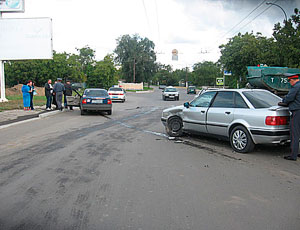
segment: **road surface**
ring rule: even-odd
[[[180,89],[180,101],[161,101],[161,91],[155,88],[155,92],[139,94],[129,92],[126,103],[114,103],[112,116],[93,114],[81,116],[79,110],[67,111],[55,116],[37,120],[0,130],[0,229],[28,229],[32,230],[39,229],[135,229],[139,230],[170,229],[201,229],[206,230],[210,229],[251,230],[255,229],[274,230],[300,230],[300,161],[294,162],[282,160],[282,156],[289,152],[289,148],[277,146],[259,146],[251,154],[241,154],[233,152],[228,142],[197,136],[188,136],[175,140],[170,140],[166,135],[160,120],[161,113],[164,108],[181,104],[192,99],[195,95],[187,95],[184,89]]]

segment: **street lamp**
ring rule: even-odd
[[[274,5],[280,8],[283,12],[285,16],[285,20],[287,23],[287,17],[286,13],[282,7],[274,3],[268,2],[265,3],[268,5]]]

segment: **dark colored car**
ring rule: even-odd
[[[196,94],[196,87],[194,86],[189,86],[187,89],[187,94]]]
[[[108,116],[112,114],[112,102],[107,91],[108,90],[96,88],[90,88],[85,90],[82,96],[76,91],[74,91],[78,94],[75,96],[67,96],[68,105],[77,106],[79,106],[81,111],[81,115],[83,115],[87,113],[85,112],[92,111],[100,111],[107,112]]]

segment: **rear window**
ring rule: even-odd
[[[243,92],[243,94],[250,102],[253,106],[253,107],[258,109],[261,108],[269,108],[273,106],[276,106],[281,100],[282,99],[275,95],[270,92],[266,91],[246,91],[248,92]]]
[[[107,97],[108,95],[106,90],[91,90],[93,89],[89,90],[90,89],[86,90],[85,89],[84,95],[91,97]]]
[[[122,88],[110,88],[109,91],[122,91]]]

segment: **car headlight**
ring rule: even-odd
[[[170,112],[163,112],[162,115],[162,117],[167,118],[169,116]]]

